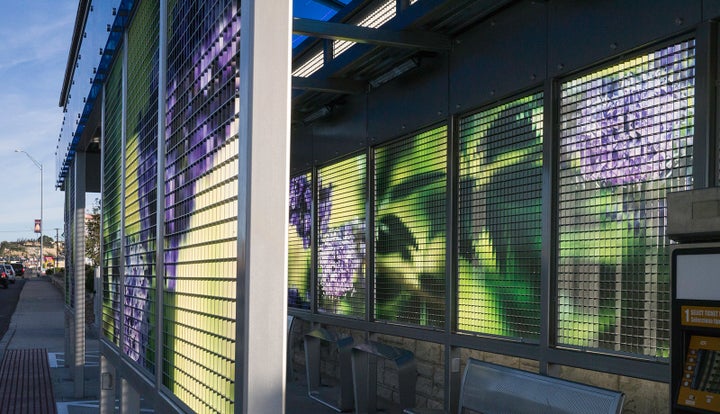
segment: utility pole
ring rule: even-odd
[[[39,227],[36,223],[37,228],[36,232],[40,234],[40,252],[38,266],[38,277],[42,275],[42,267],[44,259],[43,244],[43,225],[44,227],[43,218],[43,164],[33,158],[30,154],[25,151],[21,149],[15,149],[15,152],[23,153],[39,168],[40,172],[40,214]]]

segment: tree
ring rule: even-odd
[[[86,238],[85,242],[86,250],[86,256],[90,261],[93,268],[94,268],[100,264],[100,242],[101,244],[100,235],[100,200],[96,198],[92,211],[88,216],[86,222]]]

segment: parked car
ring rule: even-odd
[[[8,263],[3,263],[2,265],[7,276],[9,282],[11,283],[15,283],[16,279],[16,274],[12,265]]]
[[[19,277],[23,276],[25,272],[25,269],[23,263],[17,262],[12,262],[10,263],[15,271],[15,275]]]

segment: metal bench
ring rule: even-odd
[[[459,412],[463,413],[467,409],[485,414],[493,414],[497,413],[508,414],[535,413],[572,414],[621,414],[624,397],[623,393],[507,367],[470,358],[464,372],[460,393]],[[411,409],[405,410],[405,414],[415,414],[435,412],[435,410]]]
[[[372,341],[357,345],[352,350],[352,359],[353,381],[355,393],[355,414],[375,413],[378,411],[377,402],[377,358],[393,361],[397,369],[398,377],[398,391],[401,410],[412,407],[415,401],[417,374],[416,362],[413,353],[408,350]]]
[[[328,407],[340,412],[353,410],[353,394],[351,374],[351,358],[350,354],[353,343],[353,338],[349,336],[340,336],[324,328],[317,328],[305,334],[304,343],[305,347],[308,396]],[[321,383],[321,346],[322,342],[337,349],[339,364],[339,383],[337,387],[324,387]]]
[[[46,349],[26,349],[16,350],[12,349],[6,351],[0,366],[0,413],[9,413],[57,414],[57,409],[53,389],[48,360],[48,355]]]

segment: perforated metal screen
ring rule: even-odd
[[[399,140],[375,149],[375,281],[375,319],[436,327],[442,327],[445,323],[446,210],[447,150],[447,127],[443,126],[433,130]]]
[[[163,361],[162,384],[196,412],[233,412],[235,404],[235,343],[237,314],[236,307],[237,278],[238,146],[239,79],[238,72],[240,29],[239,2],[230,0],[199,2],[188,0],[170,0],[168,4],[168,75],[167,84],[165,196],[165,282],[163,304]]]
[[[335,313],[360,317],[365,317],[366,228],[365,209],[367,192],[366,179],[366,154],[362,154],[318,169],[317,201],[318,205],[318,262],[317,275],[318,309],[323,312]]]
[[[128,82],[127,123],[124,227],[123,324],[122,351],[137,364],[151,372],[155,372],[155,357],[157,349],[156,324],[157,314],[156,283],[157,165],[157,146],[158,130],[157,119],[158,97],[158,31],[159,5],[155,2],[144,1],[139,3],[128,31]]]
[[[537,93],[462,118],[459,123],[458,274],[458,327],[462,330],[506,336],[537,339],[540,332],[540,301],[541,237],[543,126],[543,94]]]
[[[102,200],[103,206],[102,223],[103,245],[103,286],[102,327],[103,335],[110,341],[119,346],[120,312],[120,260],[121,234],[122,152],[122,65],[119,59],[112,67],[105,88],[104,96],[105,102],[105,110],[103,152],[103,187]]]
[[[666,215],[665,195],[669,192],[691,188],[694,120],[695,41],[690,40],[649,53],[565,82],[561,85],[558,229],[559,242],[557,282],[558,305],[557,322],[558,344],[662,357],[667,357],[669,346],[670,279],[667,249],[670,242],[665,235]]]
[[[311,252],[312,232],[313,202],[312,173],[298,175],[291,178],[289,188],[288,265],[288,306],[292,307],[310,309]]]
[[[66,246],[65,250],[66,260],[65,264],[67,269],[74,270],[75,260],[75,251],[77,226],[76,203],[77,188],[76,187],[76,175],[72,173],[68,175],[65,185],[65,240]],[[68,271],[64,280],[65,292],[65,303],[71,308],[75,308],[75,291],[76,287],[74,271]],[[41,262],[37,265],[41,266]],[[38,271],[40,271],[40,267],[38,267]]]

